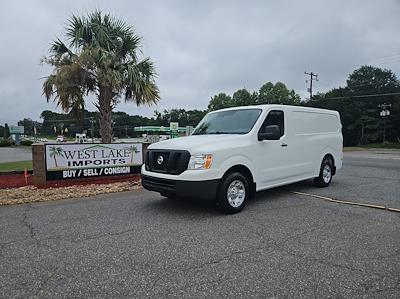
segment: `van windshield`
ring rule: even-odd
[[[261,109],[242,109],[238,110],[232,110],[217,112],[206,115],[198,125],[194,131],[192,135],[214,134],[245,134],[249,132],[253,127],[256,122],[262,111]]]

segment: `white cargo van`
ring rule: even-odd
[[[149,146],[145,158],[145,163],[142,167],[142,183],[144,188],[159,192],[166,197],[176,196],[215,199],[220,207],[227,213],[233,213],[241,211],[248,200],[257,191],[313,178],[317,186],[324,187],[329,185],[333,176],[342,165],[342,138],[340,116],[336,111],[296,106],[276,105],[260,105],[224,109],[208,113],[197,126],[191,136],[162,141]]]

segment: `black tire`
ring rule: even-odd
[[[160,195],[168,199],[175,199],[176,197],[174,194],[170,193],[160,193]]]
[[[326,157],[322,161],[320,169],[319,176],[314,179],[314,182],[316,186],[323,188],[323,187],[327,187],[331,183],[334,171],[332,158]],[[329,172],[329,179],[326,172],[324,177],[324,170]]]
[[[237,172],[233,172],[226,175],[223,179],[218,190],[217,201],[219,207],[224,213],[228,214],[232,214],[240,212],[244,207],[250,195],[249,185],[247,180],[241,173]],[[238,195],[237,200],[238,205],[233,204],[228,198],[228,187],[229,189],[232,183],[231,191],[237,190]],[[243,194],[241,190],[244,190],[244,198],[238,194]],[[237,183],[238,180],[241,183]]]

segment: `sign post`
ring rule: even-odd
[[[15,135],[15,145],[20,145],[20,135],[23,134],[24,134],[24,126],[11,126],[9,127],[10,133]]]
[[[171,138],[176,138],[178,136],[179,124],[178,122],[170,122],[170,128]]]

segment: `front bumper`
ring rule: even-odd
[[[142,175],[142,186],[147,190],[159,192],[164,194],[173,195],[181,197],[186,197],[199,198],[203,199],[212,200],[216,199],[217,193],[218,188],[220,180],[218,179],[199,181],[193,181],[175,180],[167,179],[144,175]]]

